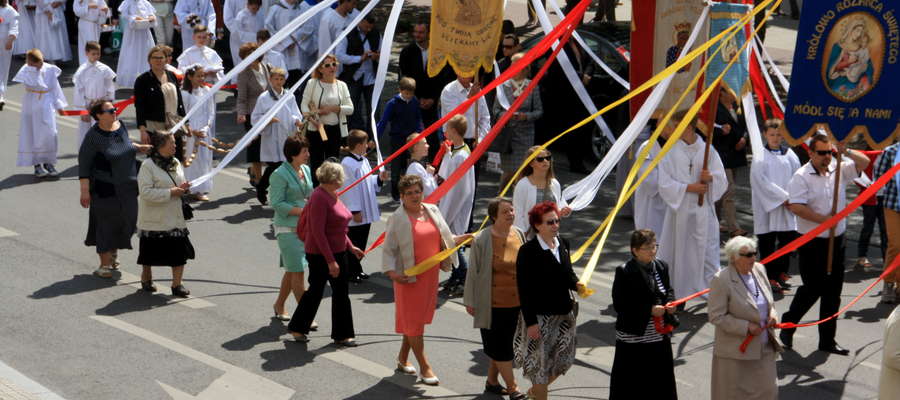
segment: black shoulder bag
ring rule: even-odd
[[[185,221],[193,219],[194,215],[192,206],[185,200],[184,196],[181,197],[182,209],[183,217]],[[174,179],[171,174],[167,171],[165,171],[175,185],[178,186],[177,182]]]

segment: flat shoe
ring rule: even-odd
[[[290,321],[291,317],[291,316],[285,313],[280,314],[276,311],[278,310],[273,306],[274,318],[279,320],[282,321]]]
[[[153,293],[157,291],[157,288],[155,284],[151,281],[142,281],[141,284],[141,289],[146,292]]]
[[[401,363],[398,361],[396,370],[405,374],[410,375],[415,375],[418,373],[417,372],[416,368],[412,365],[405,365]]]
[[[190,295],[190,291],[182,285],[181,285],[176,286],[171,288],[172,292],[172,295],[178,297],[186,298]]]
[[[316,323],[318,322],[313,321],[310,326],[310,331],[317,331],[319,327],[320,326]]]
[[[339,341],[335,341],[334,344],[340,347],[357,347],[358,343],[353,339],[344,339],[346,340]]]
[[[438,386],[440,382],[439,381],[438,377],[436,376],[426,377],[422,376],[420,377],[422,382],[423,383],[430,386]]]
[[[529,399],[529,396],[523,393],[518,391],[513,391],[515,392],[509,393],[509,399],[512,400],[525,400]]]
[[[486,382],[484,392],[487,393],[491,393],[499,395],[507,395],[508,393],[505,387],[504,387],[498,383],[499,384],[491,384],[488,382]]]
[[[288,332],[291,334],[294,341],[302,343],[306,343],[310,341],[307,335],[300,333],[292,332]]]

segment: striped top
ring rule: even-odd
[[[653,343],[663,341],[663,335],[656,331],[653,321],[653,317],[650,317],[644,332],[642,335],[633,335],[617,330],[616,333],[616,340],[621,342],[634,344],[641,343]],[[666,291],[658,273],[655,268],[651,268],[650,272],[657,286],[661,292],[665,293]]]
[[[109,184],[117,185],[129,183],[136,184],[137,178],[136,150],[123,123],[120,122],[119,130],[113,131],[104,131],[95,123],[86,134],[78,154],[78,170],[80,179],[90,179],[94,182],[98,181]]]

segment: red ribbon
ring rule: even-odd
[[[135,97],[131,96],[130,98],[114,103],[114,107],[116,107],[116,115],[119,115],[129,106],[135,103]],[[90,111],[82,109],[77,110],[58,110],[59,115],[64,116],[77,116],[88,115]],[[235,85],[226,85],[221,88],[224,89],[235,89],[238,87]],[[206,83],[207,86],[212,86],[210,83]]]
[[[674,326],[663,323],[663,318],[661,317],[653,316],[652,318],[654,326],[656,332],[664,335],[669,334],[674,330]]]
[[[438,150],[435,155],[433,160],[432,160],[431,164],[436,170],[439,166],[446,151],[446,146],[452,146],[452,142],[445,140],[440,145]]]

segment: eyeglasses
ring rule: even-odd
[[[117,108],[115,107],[113,107],[113,108],[101,110],[100,113],[114,114],[117,112]]]
[[[327,68],[336,67],[337,65],[337,63],[326,63],[321,65],[323,66],[321,67]]]
[[[831,150],[817,150],[814,152],[820,156],[833,155],[836,153]]]
[[[408,196],[418,195],[422,194],[422,191],[420,190],[411,190],[403,193],[403,195]]]
[[[754,252],[743,253],[739,253],[740,256],[748,258],[754,258],[757,256],[758,252],[754,251]]]
[[[548,162],[552,160],[552,156],[548,155],[548,156],[535,157],[534,161],[541,162],[548,161]]]
[[[551,219],[543,222],[545,223],[543,224],[550,226],[554,225],[558,225],[560,222],[560,220],[558,219]]]
[[[650,251],[654,251],[658,250],[659,246],[658,244],[651,244],[653,245],[644,246],[640,247],[639,250]]]

